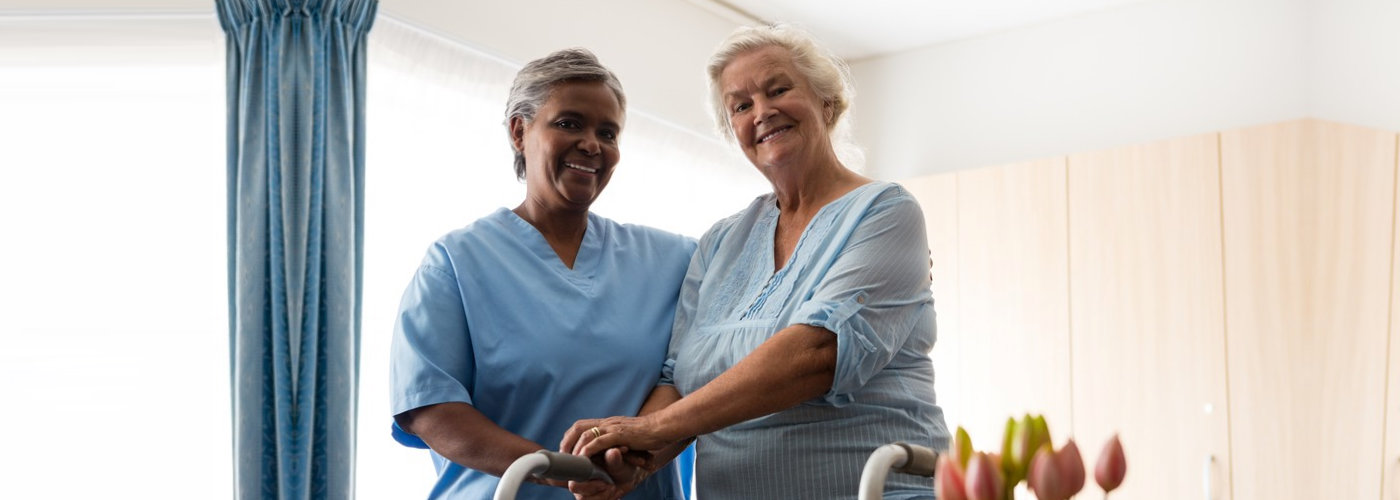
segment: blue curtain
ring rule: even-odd
[[[377,5],[376,0],[216,0],[219,19],[227,38],[228,108],[228,210],[230,341],[235,491],[239,499],[353,499],[363,237],[365,43]]]

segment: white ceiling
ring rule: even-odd
[[[711,3],[732,8],[763,22],[790,22],[804,27],[839,55],[848,60],[867,58],[1034,24],[1093,11],[1144,1],[1134,0],[690,0],[694,3]]]
[[[801,25],[847,60],[856,60],[1020,27],[1147,0],[684,0],[740,24],[783,21]],[[92,11],[99,12],[212,10],[212,0],[0,0],[0,11]],[[549,12],[551,3],[537,0],[523,3]],[[382,7],[419,0],[381,0]]]

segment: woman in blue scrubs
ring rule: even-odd
[[[489,499],[502,473],[516,458],[560,442],[568,425],[577,420],[638,413],[658,379],[657,367],[664,363],[680,284],[696,244],[688,238],[641,226],[619,224],[588,211],[607,184],[619,159],[619,138],[625,118],[625,97],[617,78],[586,50],[568,49],[529,63],[517,75],[508,98],[506,125],[515,155],[515,173],[526,183],[526,198],[514,209],[503,208],[435,241],[403,295],[391,349],[391,380],[395,438],[408,445],[429,447],[439,476],[430,498]],[[682,499],[674,466],[652,472],[627,498]],[[564,483],[523,484],[518,497],[532,499],[574,498]],[[613,450],[605,458],[622,483],[643,477]]]

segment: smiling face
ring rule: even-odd
[[[787,49],[771,45],[739,55],[720,74],[719,81],[725,107],[736,141],[752,163],[762,171],[792,165],[804,165],[821,158],[831,150],[828,123],[831,118],[831,108],[818,97],[807,80],[794,64]]]
[[[518,116],[510,120],[512,144],[525,158],[526,197],[528,201],[545,209],[586,210],[605,188],[620,157],[618,141],[623,121],[623,111],[615,94],[602,82],[564,82],[554,86],[547,101],[538,109],[533,120],[527,122]]]

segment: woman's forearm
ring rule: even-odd
[[[400,427],[418,436],[436,452],[449,460],[462,466],[499,476],[520,456],[542,449],[540,445],[506,430],[496,424],[469,404],[455,402],[431,405],[403,413],[396,417]]]
[[[681,399],[681,396],[674,386],[666,385],[659,385],[651,393],[637,416],[645,416],[663,410]],[[653,465],[652,469],[658,468],[670,462],[680,455],[693,440],[694,436],[688,436],[675,443],[653,453],[652,461]]]
[[[673,455],[683,450],[677,443],[748,420],[784,410],[824,394],[830,390],[835,376],[837,341],[835,334],[823,328],[806,325],[793,325],[779,331],[739,362],[696,391],[678,400],[673,388],[658,387],[644,407],[647,411],[638,417],[615,417],[577,421],[566,433],[561,443],[561,449],[588,456],[615,447]]]
[[[644,416],[661,410],[681,399],[681,396],[674,386],[666,385],[658,385],[653,390],[643,404],[637,415]]]
[[[682,439],[712,432],[741,422],[787,409],[824,394],[830,390],[835,376],[837,341],[835,334],[823,328],[806,325],[793,325],[781,330],[738,363],[695,392],[652,413],[649,417],[667,435]]]

